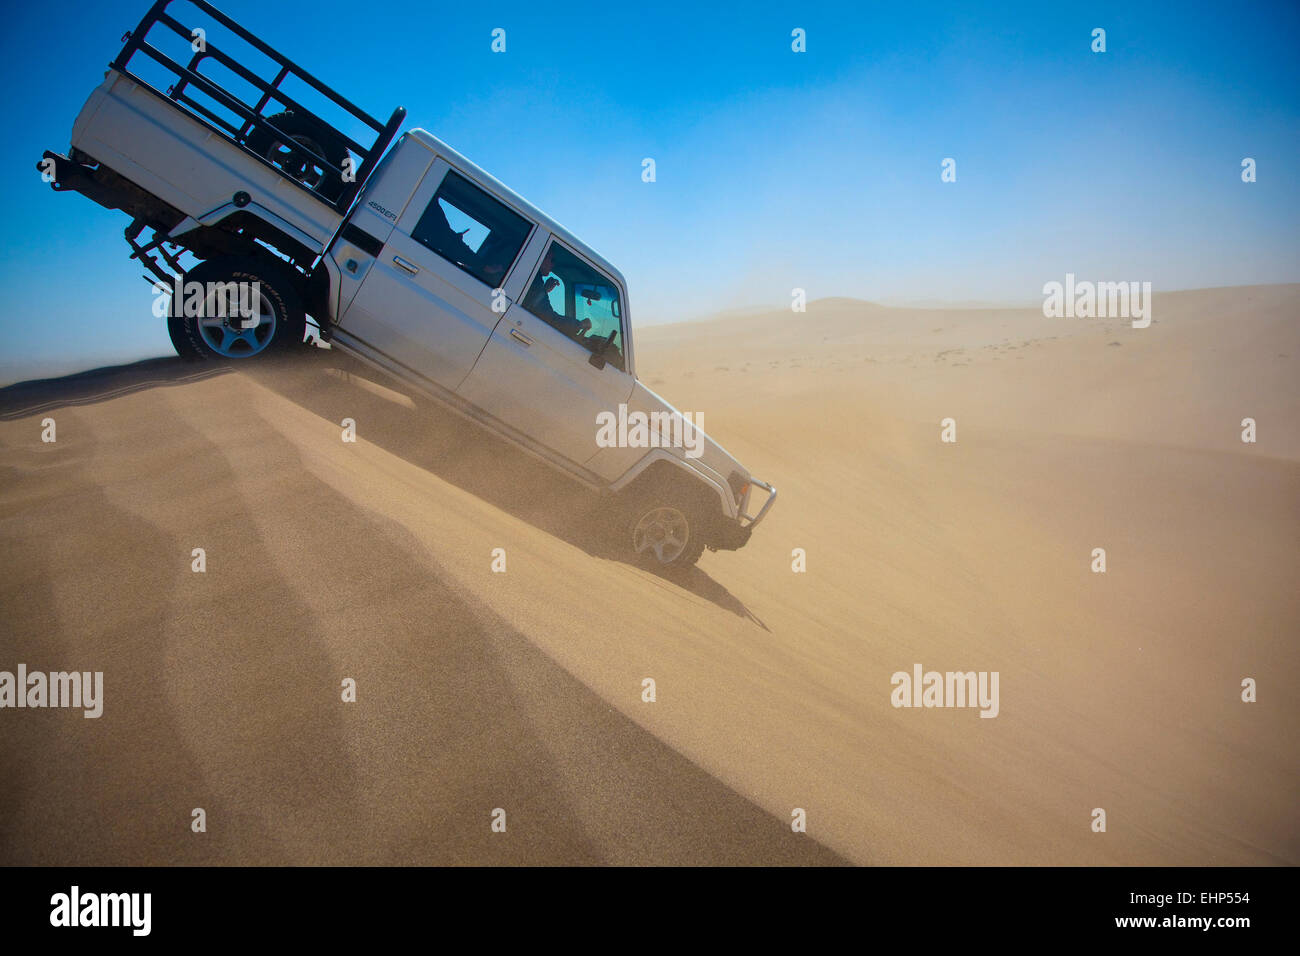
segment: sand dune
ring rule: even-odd
[[[448,414],[427,409],[326,352],[286,365],[213,373],[170,361],[0,391],[0,666],[105,671],[104,717],[61,711],[0,712],[0,861],[22,863],[654,863],[1295,864],[1299,862],[1297,721],[1300,525],[1300,287],[1276,286],[1157,295],[1153,326],[1139,331],[1120,320],[1045,320],[1037,310],[901,310],[845,300],[813,302],[806,314],[746,315],[638,332],[638,372],[781,492],[777,507],[744,551],[706,555],[687,577],[662,577],[612,559],[591,527],[591,502],[565,479]],[[999,671],[1001,713],[892,707],[890,676],[917,663],[928,669]],[[191,808],[208,810],[208,833],[189,832]],[[507,834],[488,832],[493,807],[508,810]],[[358,703],[339,702],[342,678],[358,680]],[[1107,548],[1108,573],[1090,573],[1092,548]],[[1258,443],[1241,443],[1241,418],[1257,419]],[[808,834],[789,832],[794,807],[808,811]],[[1259,702],[1240,702],[1242,678],[1258,680]],[[42,445],[40,420],[55,417],[59,441]],[[943,417],[957,420],[957,443],[939,442]],[[358,443],[340,441],[342,418],[357,420]],[[508,573],[491,573],[490,552],[506,549]],[[791,573],[791,549],[806,549],[807,573]],[[656,679],[658,702],[641,702],[642,678]],[[206,549],[208,572],[190,572],[194,547]],[[1094,807],[1107,809],[1107,833],[1091,832]]]

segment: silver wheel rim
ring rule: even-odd
[[[635,553],[639,555],[649,552],[662,564],[669,564],[679,558],[686,548],[690,534],[689,523],[684,513],[674,507],[660,506],[649,511],[640,518],[633,530],[633,546]]]
[[[247,319],[238,313],[240,302],[235,289],[223,290],[229,294],[223,308],[218,308],[218,299],[222,292],[213,289],[204,301],[204,314],[195,319],[200,333],[208,347],[218,354],[230,358],[245,358],[262,353],[274,339],[277,323],[275,312],[269,299],[259,287],[254,314]]]

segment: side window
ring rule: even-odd
[[[552,240],[546,249],[537,275],[522,302],[523,307],[592,352],[601,352],[608,362],[621,370],[625,370],[620,293],[615,282]]]
[[[492,288],[500,287],[531,231],[533,224],[450,169],[412,232],[411,237]]]

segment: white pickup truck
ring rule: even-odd
[[[39,165],[56,190],[73,190],[132,217],[125,238],[158,287],[171,289],[168,330],[180,356],[196,360],[245,361],[303,346],[309,315],[325,340],[517,444],[613,502],[618,546],[654,565],[689,567],[706,548],[733,550],[743,546],[776,499],[773,486],[754,477],[734,458],[637,379],[626,282],[617,269],[549,217],[430,133],[415,128],[394,139],[406,113],[399,107],[385,123],[367,114],[203,0],[158,0],[135,29],[75,121],[68,156],[47,150]],[[750,514],[755,488],[765,493],[757,514]]]

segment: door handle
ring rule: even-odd
[[[531,346],[533,342],[532,338],[521,332],[517,329],[511,327],[510,332],[510,336],[522,344],[526,347]]]
[[[399,256],[394,256],[393,261],[395,264],[412,275],[416,274],[420,271],[419,267]]]

